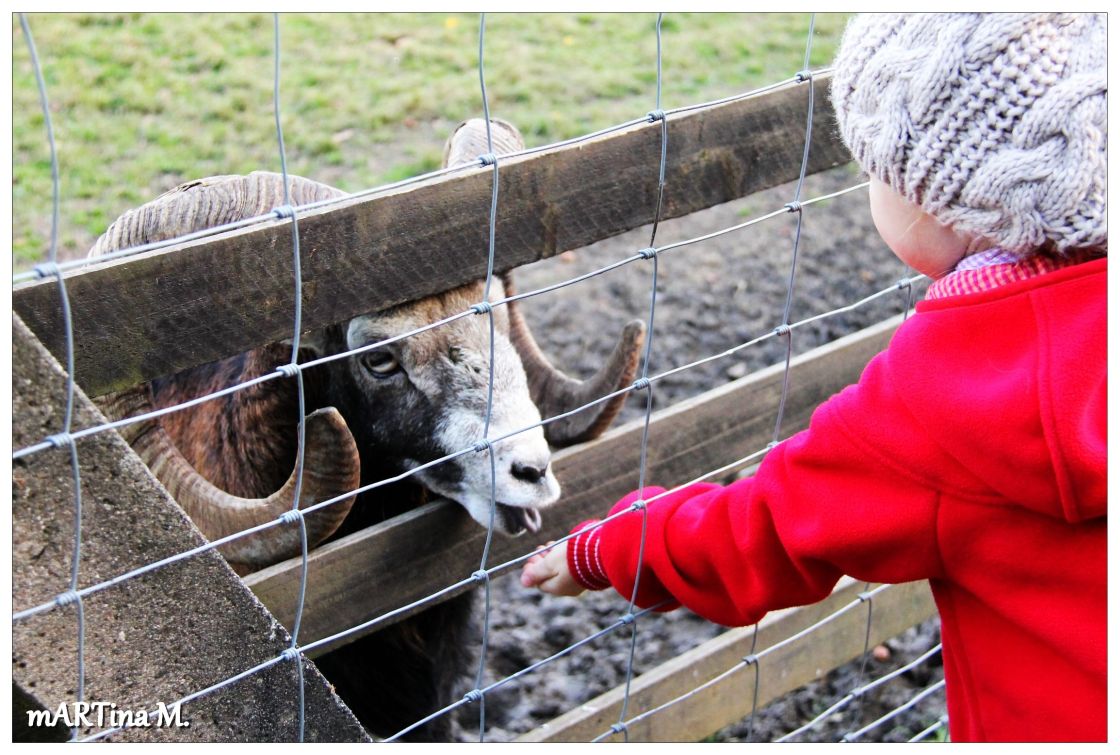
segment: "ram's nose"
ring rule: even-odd
[[[548,469],[547,463],[543,465],[537,464],[529,464],[516,461],[512,463],[511,471],[511,475],[516,479],[526,483],[535,484],[541,482],[546,476]]]

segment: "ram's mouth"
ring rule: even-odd
[[[500,524],[500,529],[508,535],[515,536],[527,530],[532,533],[540,531],[542,519],[539,511],[534,508],[516,507],[500,503],[496,503],[496,516]]]

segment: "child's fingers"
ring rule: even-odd
[[[558,571],[547,561],[548,550],[543,553],[537,554],[528,559],[523,568],[521,579],[522,585],[526,587],[539,587],[543,582],[556,576]]]
[[[538,589],[549,594],[559,596],[575,596],[583,592],[583,588],[573,581],[565,569],[549,578],[537,585]]]
[[[522,584],[526,587],[535,587],[548,594],[559,596],[577,596],[584,591],[584,587],[574,580],[568,570],[566,551],[566,542],[543,553],[531,557],[525,564],[521,577]]]

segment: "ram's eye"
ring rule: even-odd
[[[366,353],[361,356],[361,362],[362,366],[377,378],[387,378],[399,371],[401,366],[398,360],[390,351],[384,350],[378,350]]]

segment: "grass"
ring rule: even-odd
[[[28,18],[43,67],[59,154],[61,182],[60,258],[80,256],[115,217],[188,179],[209,175],[279,169],[273,106],[273,20],[269,14],[32,14]],[[281,107],[289,171],[354,191],[439,168],[444,139],[457,122],[482,113],[478,74],[478,15],[434,14],[306,14],[281,16]],[[641,116],[655,107],[656,62],[655,14],[488,14],[484,63],[491,114],[518,124],[530,146],[561,140]],[[670,108],[722,97],[787,78],[803,67],[808,14],[667,14],[663,23],[663,107]],[[19,271],[46,257],[50,232],[50,163],[36,84],[18,20],[13,17],[13,265]],[[817,14],[810,65],[820,68],[831,59],[845,19],[837,14]]]

